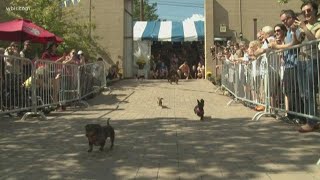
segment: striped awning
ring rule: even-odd
[[[138,21],[134,23],[133,31],[134,41],[144,40],[159,41],[171,41],[175,42],[190,41],[204,41],[204,21],[185,21],[181,22],[167,21]]]
[[[76,5],[81,1],[79,0],[65,0],[63,1],[62,2],[62,6],[64,7],[68,7],[72,5]]]

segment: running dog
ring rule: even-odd
[[[86,136],[88,138],[89,146],[88,152],[92,152],[93,148],[93,145],[98,146],[100,146],[100,151],[103,151],[104,146],[106,141],[109,136],[110,138],[111,144],[110,149],[112,149],[114,145],[115,136],[115,132],[113,127],[109,124],[109,118],[106,126],[102,126],[99,124],[88,124],[85,126]]]
[[[199,101],[198,99],[197,102],[198,104],[196,105],[194,109],[194,113],[198,115],[200,118],[200,120],[203,120],[204,114],[204,100],[202,99]]]
[[[168,76],[168,83],[169,81],[171,85],[173,81],[174,82],[177,84],[178,84],[179,78],[178,73],[177,75],[176,71],[170,71],[169,75]]]
[[[163,98],[159,98],[158,96],[158,105],[162,107],[163,105]]]

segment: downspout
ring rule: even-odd
[[[89,0],[89,37],[91,38],[92,37],[91,34],[91,30],[92,26],[91,28],[92,21],[91,17],[92,18],[91,12],[92,14],[91,10],[92,12],[92,0]]]
[[[240,37],[240,40],[242,40],[242,36],[241,37],[240,34],[241,36],[243,32],[243,28],[242,17],[242,2],[243,1],[239,0],[239,15],[240,29],[239,37]]]

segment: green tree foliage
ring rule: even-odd
[[[158,16],[156,12],[157,10],[157,3],[153,3],[150,5],[148,1],[149,0],[144,0],[144,20],[147,21],[158,20]],[[133,2],[134,6],[133,15],[133,21],[139,21],[140,19],[140,0],[134,0]]]
[[[104,54],[104,59],[108,55],[102,48],[101,49],[96,41],[97,37],[89,37],[89,27],[94,28],[94,25],[89,26],[89,22],[77,19],[76,13],[74,8],[66,8],[62,6],[63,0],[11,0],[9,6],[16,7],[28,7],[28,11],[7,11],[7,13],[12,19],[17,18],[22,18],[30,20],[36,24],[57,35],[63,38],[64,42],[59,46],[60,53],[69,51],[72,49],[83,50],[87,57],[96,59],[96,54]]]

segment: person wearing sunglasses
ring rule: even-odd
[[[301,54],[300,59],[298,66],[298,70],[300,74],[298,77],[298,82],[300,94],[302,101],[302,106],[301,113],[313,116],[319,115],[317,112],[317,106],[316,95],[319,91],[319,78],[318,80],[319,62],[320,64],[318,53],[319,55],[318,43],[312,43],[314,44],[302,46],[300,54]],[[301,6],[301,13],[295,21],[295,24],[301,28],[306,37],[305,41],[311,41],[315,40],[320,39],[320,22],[317,18],[318,12],[318,6],[315,2],[311,1],[305,1]],[[307,117],[306,120],[306,124],[301,126],[298,131],[302,133],[311,132],[319,128],[319,123],[312,118]]]
[[[287,97],[285,98],[286,110],[290,112],[288,112],[286,118],[293,120],[291,121],[296,121],[300,122],[301,117],[291,112],[297,112],[301,104],[297,104],[294,102],[301,102],[301,99],[299,95],[299,91],[298,84],[297,80],[300,75],[297,70],[298,69],[299,53],[299,48],[287,49],[295,45],[301,44],[303,37],[300,28],[294,23],[297,18],[297,14],[293,10],[289,9],[287,10],[282,10],[280,14],[280,19],[282,23],[287,29],[284,40],[282,44],[280,44],[275,41],[268,44],[269,47],[275,49],[284,49],[281,56],[281,64],[283,61],[283,69],[284,67],[282,83],[284,88],[284,95]]]
[[[312,40],[320,39],[320,30],[319,32],[320,26],[320,20],[319,22],[317,18],[318,12],[318,6],[315,2],[311,1],[305,1],[301,6],[301,13],[300,13],[295,21],[295,25],[299,26],[302,29],[306,36],[307,40],[311,41]]]

